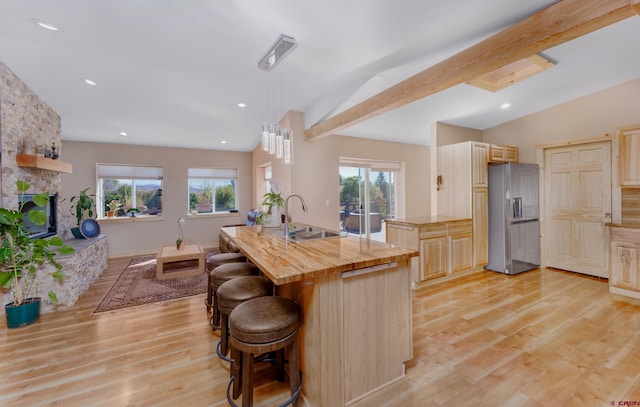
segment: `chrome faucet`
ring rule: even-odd
[[[288,207],[288,202],[291,197],[297,197],[301,200],[302,206],[303,211],[306,212],[308,211],[306,204],[304,200],[300,195],[296,194],[291,194],[285,199],[285,203],[284,207],[285,211],[285,220],[284,233],[284,237],[288,239],[289,235],[289,228]]]

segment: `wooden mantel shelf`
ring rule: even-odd
[[[23,167],[42,169],[66,173],[72,173],[72,165],[61,161],[43,157],[39,156],[31,155],[17,154],[16,159],[18,166]]]

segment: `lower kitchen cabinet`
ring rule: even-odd
[[[420,258],[413,258],[411,264],[413,281],[422,281],[445,276],[452,273],[471,269],[473,264],[473,243],[472,220],[443,216],[421,218],[390,220],[385,221],[387,242],[403,247],[420,251]]]
[[[640,257],[639,253],[640,249],[640,226],[634,227],[625,227],[621,225],[610,226],[610,267],[609,280],[611,292],[636,298],[640,298]]]
[[[448,271],[448,251],[447,236],[442,237],[426,239],[420,241],[420,281],[438,277],[445,276]]]

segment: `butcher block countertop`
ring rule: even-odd
[[[319,276],[331,273],[340,273],[407,259],[414,256],[418,256],[419,252],[390,244],[353,236],[332,237],[323,239],[300,242],[291,242],[283,238],[283,232],[259,226],[223,227],[219,233],[224,233],[234,241],[240,249],[270,280],[279,285],[315,278]]]
[[[385,222],[392,224],[410,226],[418,226],[430,224],[441,223],[447,223],[469,221],[472,219],[470,218],[463,218],[447,216],[437,215],[432,216],[418,217],[413,218],[386,220]]]

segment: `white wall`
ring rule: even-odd
[[[405,217],[429,216],[430,212],[429,186],[430,182],[430,150],[427,146],[387,142],[341,136],[328,136],[309,142],[305,140],[303,115],[298,112],[289,112],[287,119],[294,132],[294,165],[284,166],[274,162],[274,177],[280,182],[284,197],[293,192],[303,196],[309,209],[306,213],[302,211],[300,203],[296,200],[290,200],[290,212],[293,220],[331,229],[337,229],[339,220],[339,158],[343,157],[404,162],[405,168],[405,189],[407,197],[405,211]],[[263,153],[258,145],[253,152],[252,165],[255,168],[272,159]]]
[[[252,207],[251,196],[251,153],[157,147],[65,141],[62,147],[62,158],[73,165],[73,174],[62,174],[61,199],[76,195],[81,190],[89,186],[91,194],[96,192],[96,163],[131,164],[161,166],[163,170],[163,215],[161,219],[144,221],[140,219],[133,221],[127,219],[99,220],[102,232],[107,234],[110,257],[144,253],[157,252],[163,244],[174,244],[178,235],[177,218],[186,217],[188,202],[187,167],[220,168],[238,168],[238,204],[239,214],[211,217],[186,218],[186,223],[183,227],[185,241],[198,241],[205,247],[218,247],[218,231],[220,227],[229,224],[243,223],[248,210]],[[62,215],[68,215],[68,202],[63,202],[62,207]],[[72,227],[75,220],[71,219]]]
[[[519,148],[520,162],[536,162],[536,144],[548,144],[560,141],[582,139],[593,137],[607,133],[615,136],[618,127],[633,124],[640,123],[640,78],[633,81],[586,96],[557,106],[483,131],[483,141],[491,143],[515,146]]]

